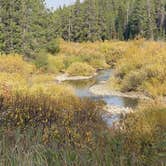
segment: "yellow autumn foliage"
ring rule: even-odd
[[[26,77],[24,77],[18,73],[11,73],[1,72],[0,75],[0,92],[5,89],[7,89],[5,88],[14,90],[25,89],[23,88],[27,87],[28,83],[27,85],[27,80],[24,78]]]
[[[157,96],[165,96],[166,94],[166,44],[163,42],[146,41],[141,39],[139,40],[126,42],[126,44],[129,47],[125,50],[125,54],[117,61],[115,69],[115,78],[117,79],[116,83],[119,83],[120,90],[125,92],[130,91],[141,91],[150,95],[154,97]],[[110,83],[111,85],[111,80]]]
[[[72,76],[90,76],[94,75],[95,71],[95,69],[86,63],[76,62],[72,64],[71,64],[67,70],[67,73]]]
[[[123,122],[124,128],[125,126],[124,132],[126,136],[125,148],[127,151],[131,151],[138,155],[143,151],[146,151],[150,146],[150,149],[153,145],[153,143],[158,141],[158,139],[165,139],[163,138],[162,137],[163,133],[162,132],[166,130],[166,106],[165,104],[158,101],[151,101],[153,102],[146,103],[142,103],[139,107],[135,112],[128,115]]]
[[[54,74],[44,73],[37,73],[39,74],[34,74],[30,77],[29,78],[29,83],[30,85],[43,83],[47,83],[54,82],[54,79],[55,75]]]
[[[65,69],[65,65],[64,61],[65,57],[62,55],[57,56],[49,55],[48,56],[48,65],[47,69],[48,67],[47,71],[51,73],[57,73],[64,70]]]
[[[6,55],[2,54],[1,56],[0,54],[0,72],[15,73],[19,73],[25,75],[33,73],[35,70],[35,66],[23,60],[22,56],[17,54],[12,54]]]

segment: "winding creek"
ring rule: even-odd
[[[138,102],[138,99],[129,98],[125,97],[113,96],[109,95],[105,96],[100,96],[92,94],[89,89],[91,86],[102,83],[108,80],[111,76],[113,72],[112,68],[107,70],[104,70],[99,72],[95,77],[87,80],[80,80],[64,81],[69,84],[74,88],[76,95],[82,98],[85,97],[87,97],[93,100],[102,100],[109,106],[116,106],[120,108],[123,107],[133,108],[137,106]],[[103,117],[104,121],[110,126],[112,126],[115,121],[116,123],[119,119],[120,118],[120,114],[114,114],[112,115],[108,114],[104,114]]]

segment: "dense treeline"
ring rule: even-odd
[[[41,49],[47,48],[52,53],[56,52],[55,43],[55,38],[60,37],[66,40],[76,42],[101,40],[118,39],[123,40],[128,39],[132,39],[139,35],[148,39],[165,39],[166,35],[166,0],[94,0],[84,0],[81,4],[80,0],[77,0],[74,5],[57,9],[56,11],[51,11],[46,8],[44,0],[0,0],[0,53],[7,53],[16,52],[31,57],[35,55],[33,54]]]
[[[43,0],[0,0],[0,52],[5,53],[9,53],[13,52],[20,53],[25,55],[32,56],[33,53],[41,48],[43,48],[47,47],[48,43],[52,41],[55,37],[52,26],[53,24],[53,18],[51,12],[49,12],[46,8]]]
[[[116,39],[124,40],[125,39],[132,39],[139,35],[148,39],[165,39],[166,21],[166,0],[86,0],[82,3],[80,3],[80,0],[77,0],[75,5],[69,7],[65,7],[58,9],[55,13],[55,19],[56,31],[58,35],[66,40],[78,42],[83,41],[88,41]]]

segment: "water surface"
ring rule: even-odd
[[[99,74],[95,77],[91,79],[87,80],[82,80],[66,81],[69,84],[73,87],[77,96],[83,98],[83,97],[87,97],[93,100],[103,100],[106,104],[111,105],[123,107],[130,107],[134,108],[138,103],[138,99],[134,99],[130,98],[115,96],[99,96],[92,94],[89,90],[89,88],[95,84],[97,84],[101,82],[106,81],[112,76],[113,70],[111,69],[107,69],[109,70],[104,70],[99,72]]]

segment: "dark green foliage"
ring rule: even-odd
[[[53,21],[51,13],[45,8],[44,1],[42,0],[30,0],[32,1],[26,0],[0,0],[0,52],[5,53],[9,53],[13,52],[18,53],[25,55],[29,57],[33,57],[34,53],[40,48],[44,48],[47,42],[48,42],[55,38],[55,34],[52,25],[53,25]]]
[[[166,6],[166,0],[160,0],[159,1],[153,0],[86,0],[82,3],[78,0],[77,0],[75,4],[69,7],[65,7],[58,10],[54,12],[55,18],[59,26],[58,32],[59,36],[66,40],[79,42],[84,41],[91,41],[111,39],[121,39],[119,40],[128,39],[132,39],[138,36],[144,37],[148,39],[165,39],[166,33],[166,8],[163,6]]]
[[[45,51],[41,51],[35,55],[35,64],[37,68],[41,68],[46,69],[48,64],[48,57],[46,52]]]
[[[54,55],[55,54],[59,52],[60,51],[59,42],[58,40],[53,40],[49,42],[48,43],[46,47],[47,52],[48,52]]]
[[[35,52],[39,49],[44,49],[53,54],[59,51],[57,43],[54,46],[54,40],[58,37],[65,39],[63,40],[78,42],[86,41],[107,40],[114,39],[125,40],[132,39],[139,36],[149,39],[160,39],[164,40],[166,36],[166,0],[85,0],[84,2],[76,1],[74,5],[57,9],[56,11],[50,11],[46,9],[44,0],[4,0],[0,0],[0,53],[11,53],[13,52],[22,54],[31,58],[34,58]]]

